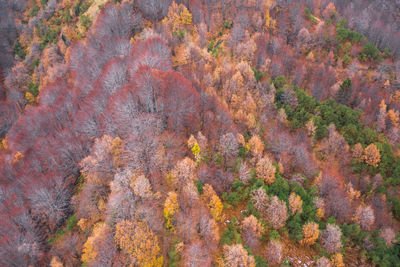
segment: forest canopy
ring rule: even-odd
[[[400,77],[398,9],[393,1],[332,0],[294,1],[266,0],[231,1],[135,0],[0,0],[0,84],[0,266],[287,266],[400,266],[400,145]]]

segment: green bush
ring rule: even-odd
[[[292,240],[297,241],[301,240],[304,236],[303,235],[302,228],[302,224],[303,222],[300,214],[296,214],[296,215],[290,218],[287,223],[287,227],[289,231],[289,236]]]
[[[367,60],[377,60],[381,58],[381,54],[378,48],[373,44],[369,42],[368,43],[364,45],[362,51],[360,55],[360,59],[364,61]]]
[[[66,224],[68,232],[69,231],[73,231],[76,226],[77,226],[78,220],[75,215],[71,215],[73,216],[70,216],[67,220]]]
[[[353,43],[356,43],[361,41],[363,37],[360,33],[353,31],[343,27],[337,27],[336,30],[336,36],[337,40],[341,43],[345,41],[349,41]]]
[[[31,81],[28,84],[28,92],[29,92],[35,97],[37,97],[39,94],[39,84],[35,83]]]
[[[60,33],[61,29],[62,28],[58,26],[56,27],[49,27],[42,22],[39,24],[37,32],[38,32],[38,35],[42,42],[41,41],[40,47],[42,50],[50,43],[57,43],[58,41],[58,37]]]
[[[263,259],[261,256],[256,256],[255,259],[256,267],[268,267],[269,265],[268,266],[268,261]]]
[[[264,187],[266,190],[267,194],[271,195],[275,195],[279,197],[278,198],[287,202],[289,197],[290,188],[289,185],[286,180],[281,177],[279,173],[276,173],[275,178],[276,176],[275,181],[272,185],[268,186],[264,186]]]
[[[279,75],[281,76],[277,76],[274,80],[273,78],[273,83],[275,87],[277,90],[282,89],[286,85],[287,81],[286,77]]]
[[[359,246],[363,245],[363,241],[367,234],[366,232],[361,231],[360,226],[357,224],[353,224],[347,225],[349,224],[345,224],[341,225],[342,234],[344,234],[342,236],[346,244],[350,242],[350,241]]]
[[[198,191],[200,195],[202,195],[204,191],[203,192],[204,183],[200,181],[195,181],[195,184]]]
[[[238,223],[236,218],[232,218],[228,226],[229,227],[224,229],[224,230],[220,241],[221,245],[227,245],[238,244],[242,243],[241,235],[240,235],[238,231],[239,231]]]
[[[385,241],[381,238],[377,236],[376,236],[372,238],[372,239],[374,246],[372,250],[367,253],[368,259],[369,257],[376,266],[387,267],[391,266],[390,267],[394,266],[396,267],[400,266],[399,255],[400,257],[400,244],[398,243],[393,245],[389,248],[386,247],[386,245]]]
[[[228,29],[232,28],[232,23],[233,25],[232,21],[228,20],[225,20],[223,27],[223,28]]]
[[[216,153],[214,156],[214,161],[216,165],[221,166],[223,165],[224,161],[224,160],[220,154],[221,153]]]
[[[14,56],[16,55],[20,57],[21,59],[25,59],[26,55],[26,53],[25,49],[21,44],[19,40],[20,39],[17,39],[14,44],[13,48],[13,52]]]
[[[254,67],[252,67],[253,73],[254,71],[254,76],[257,82],[259,81],[266,76],[266,73],[259,71]]]
[[[343,63],[346,67],[347,66],[351,63],[352,59],[348,54],[345,54],[343,57]]]
[[[32,64],[29,69],[31,74],[32,74],[34,70],[38,65],[39,67],[40,61],[40,59],[34,59],[32,62]]]
[[[230,193],[225,192],[224,191],[222,195],[222,199],[226,201],[230,204],[234,206],[238,205],[239,202],[244,200],[248,198],[250,190],[250,188],[243,185],[243,183],[237,179],[232,183],[232,184]]]
[[[40,4],[42,8],[43,7],[47,4],[48,0],[40,0]]]
[[[178,243],[179,242],[175,242],[168,254],[169,258],[169,267],[178,267],[179,262],[180,258],[180,254],[176,251],[176,246]]]
[[[85,15],[81,15],[80,18],[80,22],[85,31],[89,29],[92,23],[92,22],[89,16]]]
[[[62,21],[67,22],[65,23],[69,23],[73,20],[72,19],[71,15],[68,9],[66,9],[62,11],[61,16]]]
[[[271,231],[269,235],[269,239],[272,240],[280,240],[280,235],[278,231],[274,229],[272,230]]]
[[[86,0],[79,0],[74,7],[74,12],[76,16],[79,16],[86,12],[89,8],[91,4],[90,1]]]
[[[38,13],[40,9],[39,6],[37,6],[35,2],[34,3],[31,8],[28,15],[30,17],[35,17]]]
[[[305,9],[304,7],[304,12],[307,19],[309,20],[314,24],[318,22],[317,18],[313,15],[312,14],[310,10],[308,10],[310,9],[306,7]]]
[[[391,205],[391,209],[393,213],[393,216],[398,219],[400,219],[400,199],[396,197],[394,198],[389,198],[389,202]]]
[[[378,169],[383,178],[387,178],[391,177],[394,170],[394,167],[396,163],[396,159],[392,148],[390,144],[386,143],[375,142],[374,144],[376,145],[380,152],[381,158],[381,160],[379,164]]]

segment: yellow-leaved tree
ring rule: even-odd
[[[196,139],[193,135],[191,135],[188,141],[188,146],[191,150],[197,162],[200,158],[200,154],[201,150],[197,140]]]
[[[207,184],[203,187],[204,194],[203,192],[203,198],[207,204],[208,207],[213,217],[216,221],[220,221],[221,219],[222,212],[223,208],[223,206],[222,202],[216,193],[211,185]]]
[[[113,242],[113,237],[112,230],[110,226],[103,222],[98,222],[94,227],[90,237],[87,240],[83,246],[81,261],[89,266],[99,266],[100,262],[103,265],[111,265],[111,264],[116,252]]]
[[[174,230],[173,222],[174,216],[178,211],[179,207],[177,199],[177,194],[174,192],[169,192],[169,193],[164,205],[164,217],[166,221],[166,228],[172,231]]]
[[[145,223],[138,221],[133,221],[123,220],[116,225],[115,240],[117,244],[126,255],[139,266],[147,267],[151,267],[162,266],[163,262],[163,257],[160,255],[161,251],[158,242],[158,238]]]

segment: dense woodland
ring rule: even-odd
[[[364,1],[360,0],[218,0],[0,0],[0,266],[7,266],[295,266],[400,266],[400,15],[400,2],[389,0]]]

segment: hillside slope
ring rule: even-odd
[[[400,206],[400,117],[400,62],[398,58],[398,3],[391,2],[374,12],[380,1],[363,4],[353,0],[348,6],[341,1],[214,1],[124,0],[120,1],[58,0],[29,0],[14,18],[15,32],[10,30],[9,46],[12,41],[14,58],[1,57],[1,63],[12,68],[4,76],[5,93],[0,105],[0,265],[8,266],[400,266],[399,232]],[[382,22],[366,27],[372,15],[380,16]]]

